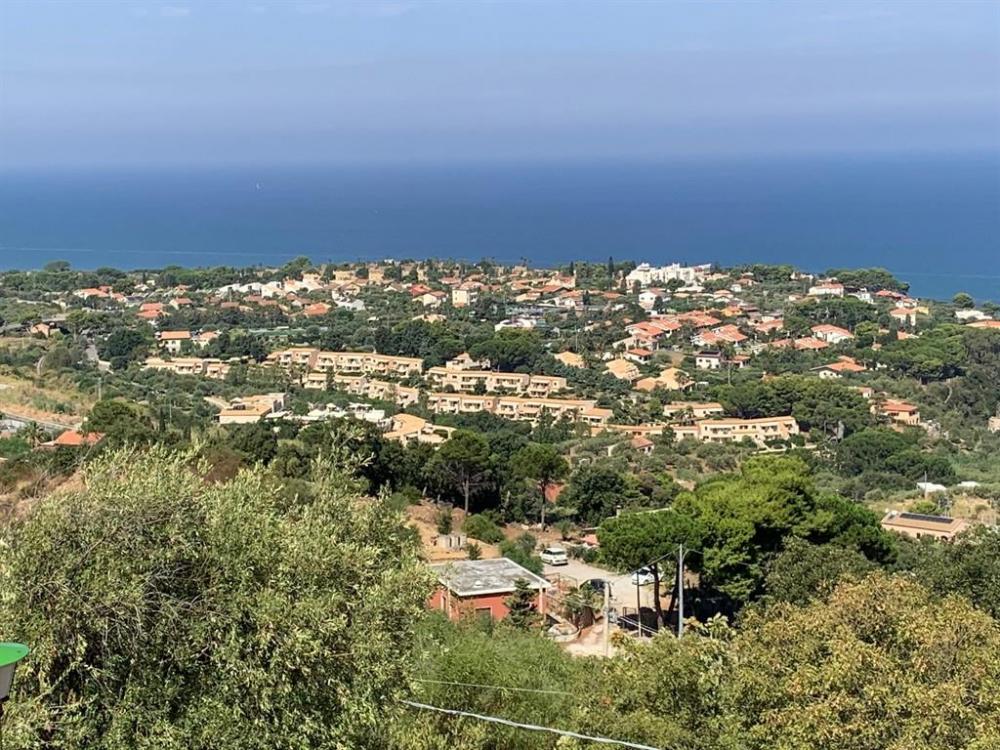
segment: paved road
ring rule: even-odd
[[[56,422],[35,418],[29,415],[19,413],[15,410],[6,407],[0,406],[0,412],[7,421],[23,423],[25,425],[29,424],[33,422],[37,424],[42,428],[59,432],[79,426],[81,421],[68,418],[66,422]]]

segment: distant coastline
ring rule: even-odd
[[[811,272],[836,267],[882,266],[911,283],[914,293],[942,299],[964,290],[979,298],[1000,299],[1000,157],[937,156],[923,158],[720,160],[633,165],[488,165],[453,167],[290,167],[9,174],[0,184],[0,268],[37,268],[54,259],[66,259],[78,268],[280,264],[300,254],[319,262],[439,257],[518,263],[522,258],[540,266],[613,257],[654,262],[787,263]]]

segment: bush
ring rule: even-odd
[[[448,507],[439,511],[436,521],[437,532],[442,535],[446,535],[451,534],[453,527],[453,522],[452,509]]]
[[[559,531],[562,542],[568,540],[572,535],[574,528],[573,523],[568,519],[563,519],[556,523],[555,528]]]
[[[496,544],[504,540],[504,535],[501,529],[492,519],[485,515],[479,514],[468,516],[463,523],[463,530],[467,536],[472,537],[488,544]]]
[[[568,553],[571,558],[580,560],[589,564],[598,562],[600,558],[600,553],[599,548],[579,545],[568,546]]]
[[[31,451],[31,447],[27,441],[21,437],[16,436],[14,437],[0,439],[0,457],[6,458],[10,458],[25,454]]]
[[[389,494],[386,501],[388,507],[398,512],[404,512],[408,506],[420,504],[420,492],[408,486],[400,489]]]
[[[3,730],[11,747],[53,746],[70,750],[118,750],[125,747],[176,748],[380,747],[382,709],[400,698],[410,677],[416,627],[432,584],[399,517],[377,501],[362,497],[350,476],[354,466],[326,463],[316,469],[310,496],[294,504],[284,497],[284,484],[258,466],[225,483],[207,484],[193,467],[195,454],[156,449],[107,454],[90,463],[79,489],[44,498],[0,530],[5,555],[0,570],[0,628],[31,645],[32,655],[18,669],[18,710],[10,712]]]
[[[541,574],[543,570],[543,562],[534,552],[536,541],[535,537],[528,533],[524,533],[514,540],[506,540],[500,543],[500,551],[503,556],[521,565],[535,574]]]
[[[928,498],[923,498],[912,503],[909,508],[910,512],[914,513],[932,515],[939,513],[939,506],[937,502]]]

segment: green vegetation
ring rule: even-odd
[[[847,500],[817,492],[806,465],[798,459],[785,457],[758,457],[745,462],[739,475],[724,475],[700,485],[694,492],[681,493],[668,511],[626,514],[605,522],[598,531],[604,556],[618,567],[627,571],[666,556],[681,543],[694,551],[689,566],[699,572],[698,599],[709,601],[730,612],[763,594],[767,566],[788,539],[798,538],[818,543],[831,543],[853,549],[877,563],[893,559],[895,541],[879,528],[878,517]]]
[[[712,750],[723,747],[769,750],[776,747],[875,750],[891,747],[978,750],[1000,743],[1000,655],[1000,629],[994,620],[958,597],[939,599],[912,580],[876,574],[832,587],[826,596],[801,604],[779,603],[751,610],[735,628],[719,617],[690,630],[682,640],[663,634],[642,645],[626,638],[620,657],[597,662],[572,658],[539,637],[504,626],[483,632],[472,621],[456,628],[432,618],[425,636],[423,671],[431,682],[419,684],[419,699],[432,705],[464,707],[468,711],[671,749]],[[395,730],[396,747],[408,750],[452,747],[525,749],[575,747],[550,736],[422,712],[404,715]],[[470,690],[449,682],[510,687]]]
[[[109,453],[88,467],[85,490],[41,500],[29,515],[3,529],[6,554],[0,567],[5,595],[0,611],[3,632],[31,644],[33,655],[18,671],[19,707],[7,716],[5,732],[16,747],[112,748],[129,747],[304,747],[369,745],[379,733],[384,716],[407,685],[414,631],[430,583],[397,516],[375,501],[358,501],[356,484],[339,464],[326,464],[317,472],[309,500],[289,501],[277,480],[258,470],[221,484],[204,484],[190,454],[154,451]]]
[[[1000,407],[1000,333],[955,322],[1000,311],[962,293],[943,303],[901,299],[907,285],[882,269],[835,270],[846,296],[807,296],[816,280],[783,265],[717,269],[702,281],[709,294],[679,294],[676,278],[642,306],[627,262],[573,263],[558,276],[483,263],[314,264],[299,257],[281,268],[79,272],[63,261],[32,273],[0,272],[2,408],[22,415],[0,440],[3,505],[0,618],[5,637],[31,643],[34,655],[20,670],[4,728],[10,746],[47,749],[384,747],[393,750],[583,749],[584,742],[407,707],[404,699],[676,750],[991,748],[1000,745],[1000,533],[982,525],[945,544],[888,535],[878,522],[886,507],[991,517],[1000,499],[999,438],[986,425]],[[627,587],[631,571],[652,564],[655,617],[664,632],[647,641],[617,635],[611,659],[571,656],[546,637],[533,592],[522,586],[507,598],[508,620],[447,622],[424,608],[434,579],[418,559],[420,534],[404,522],[404,509],[445,534],[466,533],[471,561],[498,551],[537,574],[544,570],[537,550],[556,539]],[[306,389],[306,368],[268,365],[267,354],[293,345],[414,356],[430,368],[466,352],[500,371],[562,376],[568,382],[558,397],[590,399],[626,426],[655,423],[650,442],[547,414],[516,423],[484,411],[432,414],[426,375],[383,376],[420,391],[414,404],[360,397],[339,388],[332,373]],[[739,329],[746,343],[718,345],[731,361],[717,371],[695,368],[695,324],[687,319],[650,354],[634,354],[642,378],[679,367],[679,390],[642,390],[605,372],[602,361],[635,346],[631,327],[653,313],[697,312]],[[695,438],[694,404],[718,401],[726,417],[792,416],[802,434],[720,443]],[[358,403],[426,418],[436,425],[435,445],[389,441],[380,426],[349,418],[315,419],[315,407]],[[181,344],[180,356],[225,359],[230,374],[217,380],[143,368],[147,356],[171,358],[155,336],[166,329],[212,332],[211,342]],[[214,414],[235,397],[283,392],[288,415],[221,427]],[[580,625],[596,602],[584,586],[552,593],[551,610]],[[105,438],[97,447],[46,449],[62,416]],[[854,337],[829,346],[765,348],[776,339],[810,338],[817,323],[845,327]],[[685,546],[687,635],[676,639],[678,545]],[[296,292],[218,289],[224,285],[296,280],[315,272]],[[477,301],[457,309],[448,300],[459,281],[482,284]],[[135,314],[146,300],[164,306],[153,323]],[[889,402],[902,401],[916,419],[894,421]],[[578,352],[585,367],[569,367],[552,355]],[[924,497],[916,486],[924,480],[947,488]],[[827,367],[839,359],[858,363],[841,373]],[[305,305],[344,304],[304,316]],[[596,527],[599,549],[579,545]]]
[[[868,424],[871,418],[867,404],[859,393],[840,383],[806,376],[786,376],[764,381],[746,382],[732,387],[720,386],[715,392],[729,414],[743,418],[754,418],[787,415],[793,416],[803,430],[816,431],[818,436],[853,432]]]
[[[622,641],[619,656],[603,662],[571,657],[540,635],[528,591],[510,596],[511,621],[487,627],[474,618],[454,626],[422,612],[430,581],[416,560],[413,538],[387,503],[361,498],[366,468],[354,448],[335,450],[336,462],[319,460],[300,491],[290,495],[288,481],[260,465],[228,481],[204,481],[209,467],[188,452],[156,448],[106,453],[88,465],[84,489],[43,499],[4,530],[2,628],[35,648],[33,658],[18,672],[17,699],[8,708],[7,733],[16,746],[81,748],[134,746],[239,747],[374,746],[393,748],[556,748],[556,737],[404,708],[400,698],[670,748],[794,746],[808,736],[812,747],[991,747],[999,738],[1000,628],[995,621],[1000,534],[983,529],[950,545],[887,539],[866,511],[813,489],[806,463],[791,457],[760,457],[744,463],[742,470],[678,495],[670,510],[624,514],[602,525],[605,558],[627,569],[661,556],[660,580],[670,581],[675,543],[698,550],[687,559],[703,580],[687,613],[720,607],[719,595],[744,608],[736,626],[706,615],[681,641],[666,632],[645,644]],[[538,572],[534,537],[501,542],[502,552]],[[465,521],[471,528],[496,529],[490,517],[475,515]],[[314,440],[332,440],[328,430],[316,428]],[[499,686],[471,691],[460,684]],[[844,705],[857,720],[843,721]]]
[[[486,484],[490,470],[490,452],[489,445],[485,438],[474,432],[458,430],[449,438],[434,455],[427,467],[427,472],[437,486],[446,492],[451,488],[457,489],[462,497],[465,513],[469,512],[470,496],[476,491]]]
[[[498,543],[504,539],[504,535],[499,525],[489,516],[485,514],[477,514],[468,516],[463,523],[463,530],[468,536],[490,544]]]

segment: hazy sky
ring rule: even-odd
[[[433,0],[249,0],[93,1],[87,0],[0,0],[0,164],[17,167],[38,165],[322,161],[427,161],[521,159],[605,159],[777,153],[1000,150],[1000,3],[995,0],[777,2],[649,2]]]

